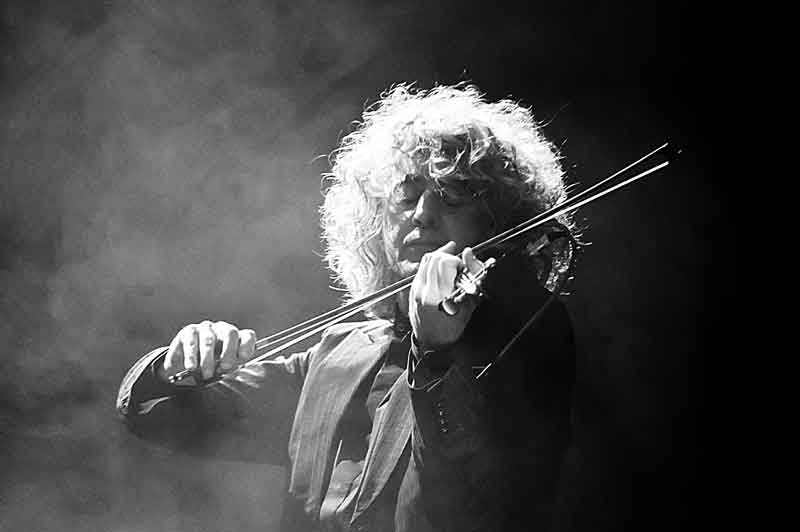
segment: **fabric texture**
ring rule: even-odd
[[[178,387],[158,382],[153,369],[164,358],[165,348],[150,352],[133,366],[122,383],[116,405],[133,432],[191,452],[269,462],[286,466],[290,484],[282,521],[285,532],[344,529],[389,531],[546,530],[561,454],[570,440],[569,416],[574,375],[574,346],[569,318],[562,303],[552,304],[531,330],[526,332],[498,365],[479,380],[475,378],[549,295],[542,288],[518,284],[518,272],[497,267],[501,274],[487,279],[488,299],[478,307],[462,339],[442,352],[420,354],[408,339],[403,343],[388,320],[340,324],[327,330],[319,343],[308,351],[246,366],[202,387]],[[406,368],[397,359],[398,345],[407,359]]]

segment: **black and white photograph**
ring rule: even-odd
[[[7,0],[0,16],[0,532],[520,532],[684,531],[705,522],[709,379],[706,371],[735,264],[719,257],[729,238],[727,185],[715,174],[710,142],[713,64],[708,59],[705,14],[688,2],[247,0]]]

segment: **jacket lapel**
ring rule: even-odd
[[[305,503],[305,510],[311,515],[317,515],[322,501],[324,483],[331,456],[332,443],[339,422],[348,404],[359,385],[373,370],[388,346],[388,341],[375,341],[367,334],[358,329],[354,329],[328,352],[324,340],[308,371],[296,412],[289,445],[289,453],[292,463],[289,492]]]
[[[366,460],[364,473],[351,523],[355,521],[364,510],[370,506],[380,493],[394,469],[410,438],[413,422],[410,393],[406,384],[407,369],[400,376],[391,388],[383,402],[377,409]]]

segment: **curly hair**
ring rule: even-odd
[[[543,137],[530,109],[506,99],[490,103],[474,85],[437,86],[429,90],[418,89],[409,84],[399,84],[382,93],[379,100],[364,111],[363,119],[352,132],[343,138],[338,149],[331,154],[332,171],[324,175],[328,185],[321,211],[325,260],[337,282],[346,290],[348,300],[358,299],[392,282],[393,265],[383,238],[388,200],[395,186],[408,175],[420,175],[431,181],[459,180],[477,190],[493,220],[495,231],[501,231],[552,207],[565,199],[566,195],[559,155],[553,145]],[[372,307],[370,315],[390,318],[391,303]],[[570,228],[572,222],[566,216],[559,221]]]

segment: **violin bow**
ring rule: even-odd
[[[525,221],[474,246],[473,251],[476,255],[483,254],[496,247],[509,242],[547,223],[629,185],[669,165],[671,158],[680,153],[680,150],[668,150],[670,144],[666,142],[641,157],[593,185],[559,204]],[[241,367],[271,359],[287,349],[335,324],[339,323],[379,302],[395,295],[410,287],[415,276],[411,275],[357,300],[309,319],[283,330],[260,339],[256,341],[255,348],[258,355],[245,363]],[[613,185],[609,183],[660,153],[667,155],[667,159]],[[178,382],[194,374],[196,370],[184,370],[169,378],[171,383]],[[460,298],[467,284],[456,281],[458,287],[448,299]]]

